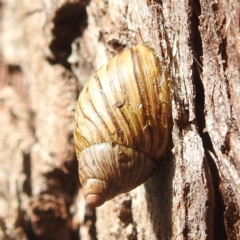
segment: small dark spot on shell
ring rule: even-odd
[[[129,158],[127,154],[123,152],[119,151],[118,153],[119,155],[119,159],[117,160],[121,163],[128,163],[130,159]]]
[[[119,108],[123,106],[124,105],[124,101],[118,101],[113,105],[117,108]]]

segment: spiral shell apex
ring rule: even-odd
[[[79,175],[85,198],[88,204],[92,206],[100,206],[106,201],[111,199],[117,195],[131,190],[144,182],[150,177],[156,161],[161,156],[165,149],[168,141],[171,123],[171,110],[170,93],[168,85],[169,75],[166,67],[155,54],[154,50],[143,44],[140,44],[117,55],[95,72],[80,94],[77,105],[75,121],[75,140],[77,157],[79,162]]]

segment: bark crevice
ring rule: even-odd
[[[69,2],[64,5],[56,11],[55,16],[52,21],[53,21],[54,26],[52,30],[53,38],[49,46],[52,54],[53,55],[46,57],[50,64],[60,64],[67,68],[67,69],[71,70],[71,65],[68,61],[68,57],[72,54],[72,44],[74,40],[78,37],[82,36],[84,30],[87,26],[88,18],[86,10],[86,6],[89,4],[88,0],[85,1],[73,2],[74,3]]]

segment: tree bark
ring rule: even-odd
[[[238,153],[240,149],[240,24],[240,2],[236,0],[220,0],[215,2],[207,0],[190,1],[182,0],[163,1],[155,0],[118,1],[114,0],[87,0],[35,1],[31,4],[28,0],[15,1],[1,0],[0,4],[1,32],[0,49],[0,196],[0,239],[73,239],[230,239],[240,239],[240,159]],[[78,94],[93,72],[113,56],[125,49],[142,42],[149,43],[171,71],[170,85],[172,106],[172,128],[169,146],[156,167],[152,177],[144,184],[128,193],[120,195],[96,209],[86,206],[79,185],[77,163],[74,148],[73,134],[75,107]]]

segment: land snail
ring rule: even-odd
[[[146,181],[151,175],[157,160],[163,153],[166,147],[168,141],[171,123],[171,106],[169,86],[169,80],[170,76],[164,63],[160,61],[153,49],[144,44],[139,44],[117,55],[93,74],[89,81],[85,86],[80,94],[77,104],[75,122],[75,131],[74,133],[77,157],[79,162],[79,176],[83,189],[83,193],[88,205],[96,207],[122,193],[128,192]]]

